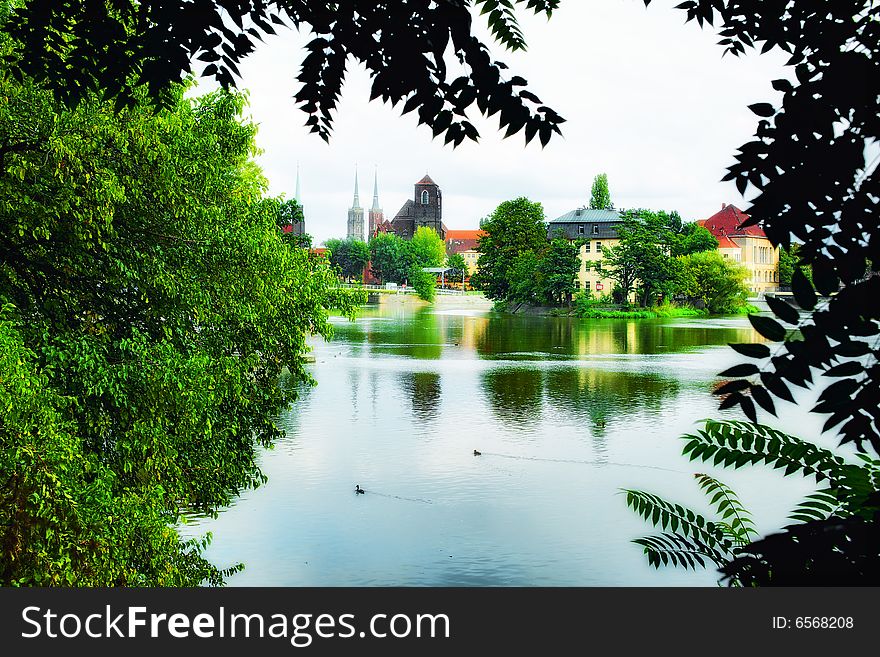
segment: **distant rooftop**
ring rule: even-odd
[[[722,209],[707,219],[698,221],[698,225],[705,227],[717,238],[726,237],[766,237],[762,228],[756,225],[741,227],[742,223],[750,217],[732,204],[722,204]]]
[[[593,223],[616,223],[622,221],[621,213],[616,210],[599,210],[583,208],[578,208],[552,220],[550,223],[580,223],[584,222]]]
[[[417,185],[426,184],[432,185],[436,185],[436,183],[431,179],[429,175],[426,174],[421,180],[416,183]]]

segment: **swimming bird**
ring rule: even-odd
[[[364,490],[360,488],[359,484],[356,484],[356,488],[355,493],[358,494],[364,494],[365,492]]]
[[[603,428],[607,425],[606,424],[605,420],[598,420],[597,423],[597,427],[602,428]]]
[[[479,456],[483,454],[479,451],[477,451],[476,448],[473,452],[474,457],[475,456]]]

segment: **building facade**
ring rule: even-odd
[[[584,208],[578,208],[548,222],[548,239],[554,239],[560,235],[568,240],[582,242],[579,250],[580,268],[577,275],[577,288],[595,297],[610,293],[614,286],[614,281],[602,275],[598,266],[603,257],[603,250],[617,245],[620,240],[617,229],[624,221],[618,210],[596,210]]]
[[[446,252],[447,256],[458,254],[462,255],[468,270],[468,276],[472,276],[477,270],[477,262],[480,254],[477,250],[478,239],[485,234],[482,230],[464,230],[448,229],[445,234]]]
[[[749,272],[745,283],[753,294],[761,294],[778,291],[779,285],[779,249],[772,245],[762,229],[756,225],[745,227],[740,226],[749,216],[731,204],[722,204],[721,210],[707,219],[696,222],[706,228],[718,239],[719,245],[718,249],[722,256],[743,265]]]

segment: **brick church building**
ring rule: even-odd
[[[414,185],[414,195],[412,199],[406,201],[391,221],[385,220],[378,207],[378,191],[374,187],[374,208],[377,210],[374,223],[373,211],[370,217],[370,237],[380,232],[393,233],[407,240],[412,238],[418,227],[427,226],[433,229],[445,240],[447,230],[442,221],[442,194],[438,185],[427,174]]]

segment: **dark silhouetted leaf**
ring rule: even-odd
[[[775,320],[769,317],[753,314],[748,315],[749,321],[758,333],[770,340],[775,341],[782,341],[786,335],[786,331],[784,327]]]

